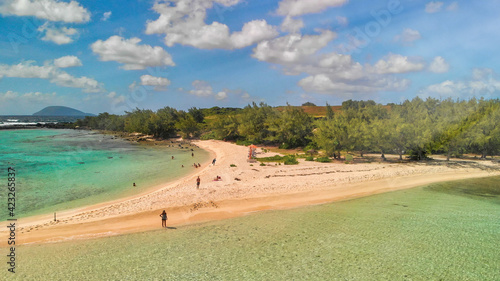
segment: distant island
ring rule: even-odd
[[[97,116],[95,115],[90,113],[86,113],[69,107],[61,106],[49,106],[33,114],[33,116]]]

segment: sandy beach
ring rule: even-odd
[[[248,148],[225,142],[209,140],[193,142],[198,146],[211,152],[213,158],[217,158],[215,166],[211,161],[203,163],[201,168],[185,167],[194,170],[191,174],[181,179],[151,189],[147,192],[130,197],[58,213],[56,222],[53,221],[53,214],[41,215],[18,220],[18,244],[54,242],[99,237],[151,230],[161,228],[161,220],[159,216],[162,210],[167,210],[169,231],[182,225],[241,216],[257,211],[288,208],[332,202],[414,187],[436,182],[500,175],[500,166],[498,162],[489,161],[455,160],[448,161],[440,160],[400,164],[396,163],[366,163],[362,164],[322,163],[299,160],[301,164],[288,166],[269,164],[265,166],[247,162]],[[263,153],[259,150],[258,157],[272,156],[277,153]],[[200,188],[196,189],[196,179],[199,175],[201,181]],[[0,235],[6,235],[6,230],[1,230]],[[218,176],[222,177],[220,181],[213,181]]]

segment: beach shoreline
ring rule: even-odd
[[[265,166],[247,162],[248,148],[225,142],[209,140],[192,143],[209,152],[211,156],[217,160],[215,166],[209,161],[188,175],[172,182],[149,189],[145,192],[124,198],[58,213],[58,221],[54,223],[52,214],[18,219],[18,244],[44,243],[101,237],[159,229],[162,222],[158,216],[163,209],[167,210],[169,219],[166,224],[174,227],[196,223],[242,216],[258,211],[278,209],[286,209],[351,199],[391,191],[415,187],[437,182],[500,175],[500,166],[492,161],[478,161],[466,160],[438,161],[431,164],[418,162],[401,164],[389,163],[345,164],[301,161],[299,165],[288,166],[269,164]],[[198,176],[202,179],[200,189],[196,189],[195,181]],[[270,156],[274,153],[259,153],[259,157]],[[212,181],[217,176],[221,177],[222,181]]]

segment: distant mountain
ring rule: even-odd
[[[33,116],[95,116],[94,114],[88,113],[83,112],[69,107],[61,106],[49,106],[33,114]]]

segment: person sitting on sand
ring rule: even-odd
[[[221,177],[217,175],[215,179],[213,180],[216,181],[220,181],[221,179]]]
[[[196,181],[197,183],[196,182],[197,188],[198,190],[200,185],[201,180],[199,176],[198,176]]]
[[[160,215],[160,216],[162,219],[162,227],[166,227],[165,228],[167,227],[166,222],[167,218],[167,214],[165,210],[163,210],[163,211]]]

